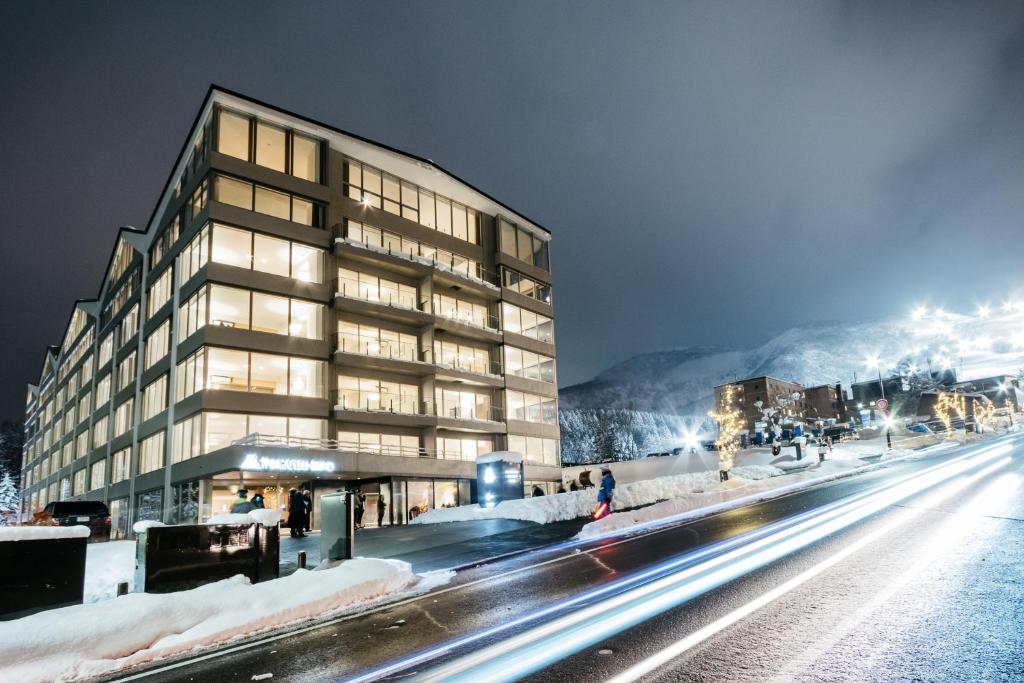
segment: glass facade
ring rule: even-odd
[[[552,291],[536,268],[548,269],[547,241],[495,215],[493,201],[447,176],[434,180],[400,159],[374,166],[349,157],[349,142],[308,135],[313,129],[218,103],[193,132],[182,169],[164,191],[159,215],[144,233],[118,241],[98,302],[79,304],[26,398],[26,439],[22,468],[25,512],[50,500],[84,496],[108,500],[115,538],[125,536],[137,519],[192,522],[233,499],[234,488],[255,473],[217,470],[196,478],[206,465],[242,467],[230,460],[239,452],[271,453],[288,461],[314,456],[335,462],[339,452],[448,462],[439,471],[462,473],[448,478],[408,476],[401,460],[392,460],[393,474],[356,482],[354,472],[337,470],[329,486],[356,485],[367,495],[365,525],[404,523],[430,508],[469,503],[474,459],[496,448],[520,448],[532,463],[557,465],[556,401],[528,392],[504,390],[505,375],[555,384],[555,352],[534,353],[530,343],[504,344],[502,331],[552,344],[552,318],[502,300],[507,295],[549,303]],[[257,481],[271,502],[282,492],[280,481]],[[509,435],[507,420],[531,422],[514,428],[542,437]],[[519,260],[516,270],[500,254]],[[300,475],[286,481],[309,486]],[[245,449],[227,448],[244,438]]]

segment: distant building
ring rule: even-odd
[[[1011,407],[1015,412],[1020,411],[1024,401],[1024,394],[1021,390],[1020,382],[1014,375],[999,375],[965,381],[956,384],[955,388],[962,391],[981,394],[985,396],[998,408]]]
[[[743,412],[746,429],[751,432],[759,431],[764,426],[757,424],[764,422],[763,409],[776,408],[781,412],[783,419],[787,417],[802,417],[806,410],[806,402],[803,396],[804,388],[801,384],[768,376],[759,376],[721,385],[714,387],[716,407],[720,404],[724,388],[731,385],[738,389],[738,403]],[[794,399],[794,393],[800,396]]]
[[[827,384],[806,388],[804,392],[804,401],[806,405],[805,416],[806,420],[823,420],[834,419],[843,423],[847,418],[847,408],[841,384],[838,383],[834,385]]]

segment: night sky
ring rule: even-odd
[[[273,3],[33,2],[0,5],[0,260],[4,341],[0,362],[0,416],[22,414],[25,382],[36,381],[46,345],[59,343],[74,299],[95,297],[120,224],[144,225],[211,82],[432,159],[551,230],[560,385],[569,385],[638,352],[697,344],[751,345],[797,323],[822,319],[856,320],[903,313],[922,300],[955,308],[996,300],[1019,285],[1024,204],[1024,3],[902,2],[471,2]]]

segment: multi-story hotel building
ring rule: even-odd
[[[226,510],[240,486],[264,493],[268,507],[284,506],[290,486],[313,491],[315,523],[320,493],[358,486],[367,496],[366,524],[375,525],[377,501],[387,502],[383,524],[401,524],[426,509],[472,502],[476,455],[495,450],[513,450],[525,455],[525,486],[551,489],[560,478],[549,232],[431,162],[216,87],[210,90],[146,228],[121,228],[97,298],[75,302],[61,345],[47,349],[38,382],[28,387],[23,468],[23,516],[56,499],[104,500],[111,508],[115,534],[124,534],[136,520],[198,521]]]

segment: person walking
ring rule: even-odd
[[[382,527],[384,518],[386,512],[387,504],[382,494],[378,499],[377,508],[377,521],[378,527]]]
[[[601,469],[602,475],[602,480],[598,492],[598,507],[595,511],[594,516],[595,519],[600,519],[611,513],[611,508],[615,485],[615,481],[609,465],[603,465]]]
[[[570,483],[570,491],[574,492],[579,490],[579,486],[574,478]]]
[[[299,537],[303,535],[303,529],[302,512],[304,505],[300,493],[294,488],[289,489],[288,510],[288,524],[291,537]]]
[[[362,528],[362,520],[364,512],[364,505],[365,497],[360,491],[353,491],[352,499],[353,501],[355,528]]]
[[[253,504],[247,500],[248,492],[245,488],[240,488],[237,493],[238,497],[234,502],[230,510],[231,514],[246,514],[252,511],[254,508]]]
[[[303,515],[303,535],[307,532],[311,532],[311,517],[313,506],[310,491],[307,489],[303,489],[301,495]]]
[[[263,497],[262,493],[256,492],[251,499],[250,502],[253,506],[254,509],[264,509],[265,507],[264,497]]]

